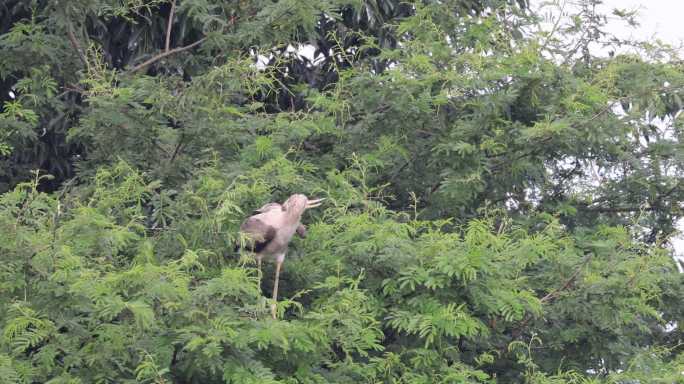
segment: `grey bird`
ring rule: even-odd
[[[247,218],[240,227],[240,231],[248,240],[246,248],[254,252],[260,276],[261,276],[261,262],[263,258],[274,258],[276,262],[275,280],[273,290],[273,303],[271,307],[272,317],[276,319],[276,305],[278,292],[279,274],[287,252],[289,243],[296,232],[301,238],[306,236],[306,228],[301,223],[301,217],[305,210],[319,206],[325,198],[309,200],[304,194],[293,194],[282,205],[277,203],[269,203],[256,210],[254,215]]]

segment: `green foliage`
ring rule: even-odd
[[[674,50],[651,42],[614,42],[617,48],[634,48],[639,53],[594,57],[589,48],[606,37],[591,0],[557,21],[553,31],[537,31],[543,25],[523,0],[373,1],[68,0],[63,2],[11,0],[0,5],[0,329],[0,383],[527,383],[534,384],[682,382],[682,333],[684,285],[668,248],[684,202],[681,97],[684,73]],[[293,192],[327,198],[323,206],[304,215],[308,237],[293,240],[282,272],[276,321],[270,315],[273,266],[266,264],[260,274],[249,254],[234,251],[241,221],[267,201],[281,201]],[[303,44],[314,53],[314,60],[295,53]]]
[[[248,183],[227,183],[207,170],[194,191],[183,192],[169,208],[170,225],[160,233],[147,231],[142,224],[143,209],[157,192],[147,178],[121,162],[109,168],[102,168],[86,188],[66,201],[34,190],[40,178],[3,196],[3,236],[18,235],[3,245],[3,293],[8,306],[3,308],[3,364],[10,377],[21,374],[39,381],[60,377],[92,381],[103,380],[165,382],[172,379],[205,382],[323,381],[416,382],[434,381],[485,382],[524,375],[531,382],[577,382],[584,376],[547,376],[563,360],[565,367],[601,369],[607,363],[628,367],[638,364],[654,364],[654,360],[631,362],[622,356],[640,356],[641,347],[625,342],[642,339],[664,321],[658,302],[668,281],[679,278],[667,253],[636,245],[623,228],[605,227],[592,234],[570,236],[555,219],[533,232],[495,217],[471,221],[461,234],[445,231],[450,222],[408,219],[366,199],[368,205],[356,208],[338,197],[310,230],[307,239],[297,243],[285,266],[285,298],[279,305],[279,320],[271,320],[255,269],[231,254],[226,260],[222,224],[232,233],[244,213],[224,207],[249,205],[250,194],[241,192]],[[534,335],[523,357],[517,350],[515,338]],[[535,343],[544,343],[543,356],[536,356]],[[188,232],[188,227],[205,228],[209,233]],[[195,214],[195,202],[207,210]],[[338,181],[359,180],[348,174]],[[190,244],[204,244],[205,249],[192,248]]]

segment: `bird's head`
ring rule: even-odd
[[[305,195],[301,194],[295,194],[291,196],[284,202],[283,207],[285,211],[294,214],[301,215],[307,209],[317,207],[326,199],[324,198],[309,200]]]

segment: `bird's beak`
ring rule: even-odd
[[[307,209],[317,207],[321,205],[323,200],[325,200],[325,198],[319,198],[321,199],[308,200],[306,206]]]

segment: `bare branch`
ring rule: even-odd
[[[191,49],[205,41],[208,37],[204,37],[199,40],[193,43],[186,46],[173,49],[169,51],[163,52],[134,67],[128,72],[132,73],[138,71],[161,59],[170,55]]]
[[[165,52],[169,52],[170,46],[170,42],[171,32],[173,21],[175,11],[176,1],[177,0],[172,0],[171,3],[171,7],[167,23],[166,37],[165,46]]]

